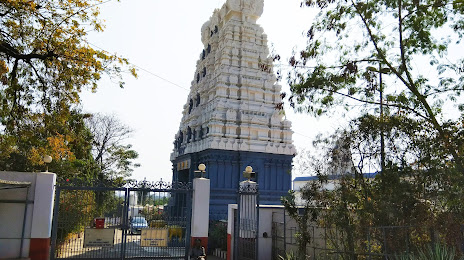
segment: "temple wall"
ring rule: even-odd
[[[238,183],[245,179],[242,174],[246,166],[251,165],[257,176],[256,180],[259,186],[260,196],[260,204],[267,205],[280,205],[280,197],[286,195],[291,188],[291,177],[290,170],[293,156],[287,155],[278,155],[262,153],[215,150],[208,150],[197,153],[183,156],[178,158],[178,160],[173,162],[175,178],[180,171],[176,169],[178,163],[189,161],[191,166],[188,170],[189,180],[193,180],[195,169],[201,163],[207,164],[206,176],[211,182],[211,188],[210,209],[211,213],[225,212],[227,209],[227,204],[236,203]]]

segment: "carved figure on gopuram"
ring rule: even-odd
[[[192,80],[189,94],[185,103],[179,129],[175,137],[175,143],[171,158],[173,165],[173,181],[192,181],[197,166],[202,163],[206,165],[206,175],[211,181],[210,216],[215,216],[219,213],[227,212],[227,204],[237,203],[237,190],[239,182],[244,180],[242,174],[246,166],[251,165],[256,173],[255,180],[259,183],[260,197],[260,204],[280,204],[280,197],[286,195],[291,186],[291,177],[290,172],[295,150],[292,138],[291,124],[275,106],[281,102],[281,86],[277,83],[273,67],[273,61],[269,53],[267,36],[262,28],[257,22],[264,9],[264,0],[227,0],[221,8],[214,11],[211,17],[199,30],[204,49],[199,50],[196,68],[192,68]]]

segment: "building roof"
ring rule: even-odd
[[[296,182],[300,182],[299,181],[303,182],[312,181],[318,180],[318,176],[300,176],[302,177],[297,177],[292,181]],[[371,178],[375,178],[376,175],[380,173],[379,172],[375,172],[373,173],[367,173],[363,174],[363,177],[366,178],[370,179]],[[346,175],[328,175],[328,180],[336,180],[341,178],[344,176],[348,176]]]

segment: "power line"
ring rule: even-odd
[[[137,68],[158,78],[173,85],[185,90],[190,91],[190,89],[188,89],[167,79],[164,78],[154,73],[132,63],[129,63],[132,65]]]
[[[156,74],[131,62],[128,62],[128,63],[136,68],[145,72],[160,79],[177,87],[185,90],[190,91],[190,89],[188,89],[178,84],[171,81]],[[103,51],[110,53],[106,50],[87,41],[86,41],[88,44]]]
[[[131,62],[127,62],[132,65],[138,69],[143,71],[162,80],[175,86],[185,90],[190,91],[190,90],[180,85],[175,83],[156,74],[150,71],[135,64]],[[86,41],[88,44],[94,46],[94,47],[106,52],[111,53],[98,46],[87,41]],[[301,133],[294,131],[295,134],[302,136],[309,139],[313,139],[313,138]]]
[[[305,137],[309,139],[314,139],[308,136],[295,131],[294,132],[295,134]]]

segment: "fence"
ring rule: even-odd
[[[187,259],[190,242],[191,218],[191,196],[192,192],[191,183],[142,182],[129,182],[123,187],[112,187],[111,183],[106,185],[94,185],[66,180],[59,183],[56,187],[56,194],[53,233],[52,240],[52,259],[136,259],[140,258],[161,259]]]
[[[2,172],[0,172],[0,259],[24,258],[37,259],[49,259],[50,231],[54,189],[55,178],[55,174],[49,173]]]
[[[371,260],[384,259],[392,259],[413,252],[417,252],[422,249],[437,242],[444,243],[451,247],[455,248],[458,255],[463,255],[464,241],[463,236],[464,226],[461,226],[444,234],[443,230],[437,230],[422,226],[386,226],[358,228],[356,230],[348,228],[344,229],[319,226],[315,225],[310,225],[308,230],[312,239],[308,243],[306,249],[306,254],[308,259],[367,259]],[[284,256],[289,252],[297,252],[298,248],[297,235],[299,231],[295,221],[282,211],[278,213],[273,213],[272,234],[273,243],[272,250],[273,259],[279,259],[278,256]]]
[[[218,212],[210,213],[209,228],[208,253],[222,258],[226,258],[222,255],[225,255],[227,250],[227,222],[228,216],[227,211],[220,211]]]

